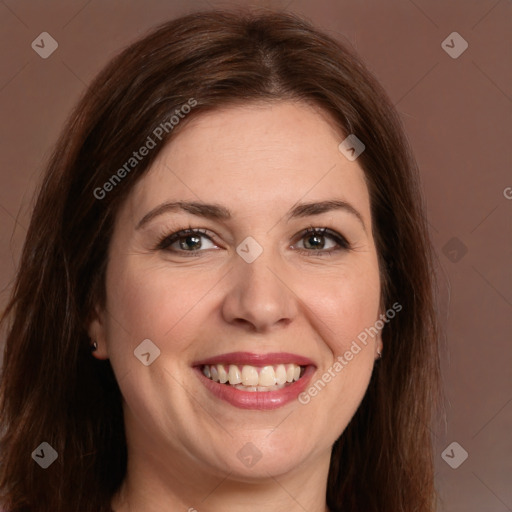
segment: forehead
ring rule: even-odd
[[[254,214],[257,205],[263,211],[269,212],[281,206],[287,208],[301,200],[313,201],[336,197],[357,204],[362,214],[369,213],[368,194],[363,171],[356,161],[348,161],[337,148],[345,137],[330,118],[320,109],[303,103],[282,101],[271,104],[257,104],[239,105],[196,115],[176,135],[160,153],[148,172],[136,185],[131,196],[131,208],[140,211],[170,199],[213,200],[227,205],[235,212],[251,207]]]

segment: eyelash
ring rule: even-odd
[[[327,228],[320,228],[311,226],[299,234],[298,241],[309,235],[318,235],[330,238],[335,241],[338,247],[325,250],[303,249],[297,249],[298,253],[319,256],[329,256],[333,253],[339,251],[347,251],[351,249],[349,242],[341,234]],[[189,226],[189,228],[180,230],[173,233],[162,237],[157,244],[154,250],[164,250],[175,253],[180,253],[188,257],[196,257],[200,256],[201,250],[195,251],[188,251],[169,249],[170,245],[177,241],[190,235],[201,235],[206,237],[213,243],[215,243],[209,235],[207,230],[197,228],[193,228]]]

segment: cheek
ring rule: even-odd
[[[153,267],[145,267],[137,266],[136,258],[116,267],[107,279],[107,288],[110,292],[107,302],[110,317],[108,338],[110,342],[110,350],[116,352],[121,350],[125,351],[128,345],[132,350],[145,339],[150,339],[162,349],[165,343],[165,351],[179,352],[187,346],[186,338],[179,334],[183,328],[189,328],[195,324],[189,320],[199,302],[212,286],[211,279],[206,274],[196,273],[192,279],[190,273],[171,272],[163,266]],[[172,338],[172,345],[164,341]]]
[[[334,275],[321,281],[316,288],[317,292],[308,304],[314,324],[315,331],[319,334],[318,353],[323,354],[320,368],[305,390],[298,396],[298,401],[315,421],[315,425],[312,430],[316,429],[329,446],[339,437],[353,417],[363,398],[368,386],[374,366],[374,344],[369,336],[364,344],[357,338],[368,328],[374,325],[378,318],[380,301],[380,280],[376,260],[370,257],[365,265],[348,265]]]
[[[302,281],[304,287],[300,297],[309,297],[305,302],[311,312],[312,319],[315,323],[316,329],[321,334],[322,340],[328,347],[335,357],[349,350],[353,341],[368,328],[374,325],[378,318],[380,301],[380,279],[376,265],[368,265],[364,266],[352,266],[332,275],[312,281],[306,280]],[[315,294],[307,291],[306,287],[316,290]]]

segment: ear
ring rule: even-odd
[[[378,333],[375,338],[375,345],[374,349],[375,353],[374,356],[375,360],[377,360],[381,359],[383,350],[382,331],[382,329],[379,329]],[[382,321],[382,318],[386,316],[382,309],[383,308],[380,309],[378,319]],[[383,328],[384,330],[385,326],[385,324]]]
[[[97,349],[91,352],[92,356],[100,360],[104,360],[108,359],[108,349],[106,341],[106,331],[105,312],[98,307],[95,307],[89,317],[87,324],[87,330],[91,343],[91,347],[94,342],[97,344]]]
[[[383,346],[381,334],[379,333],[378,337],[376,338],[375,349],[375,360],[378,360],[382,358]]]

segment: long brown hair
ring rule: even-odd
[[[416,166],[394,107],[383,90],[350,47],[313,28],[308,22],[292,14],[242,11],[211,11],[192,14],[166,23],[123,51],[96,77],[70,117],[50,159],[38,194],[11,299],[1,320],[7,333],[0,393],[0,501],[9,512],[110,511],[110,501],[125,477],[127,452],[120,393],[109,362],[91,358],[86,325],[95,304],[104,304],[106,256],[116,214],[121,204],[167,142],[191,118],[204,112],[243,102],[297,100],[320,106],[338,124],[341,138],[354,133],[367,147],[357,160],[364,170],[370,195],[374,232],[382,278],[382,304],[386,310],[397,301],[403,309],[383,330],[384,357],[375,367],[365,398],[344,433],[333,446],[326,501],[332,512],[425,512],[434,510],[433,460],[429,426],[438,391],[439,370],[431,253]],[[164,132],[158,146],[113,184],[112,178],[152,133],[192,98],[197,102],[185,121]],[[33,461],[30,453],[46,441],[59,453],[56,461],[45,470]]]

